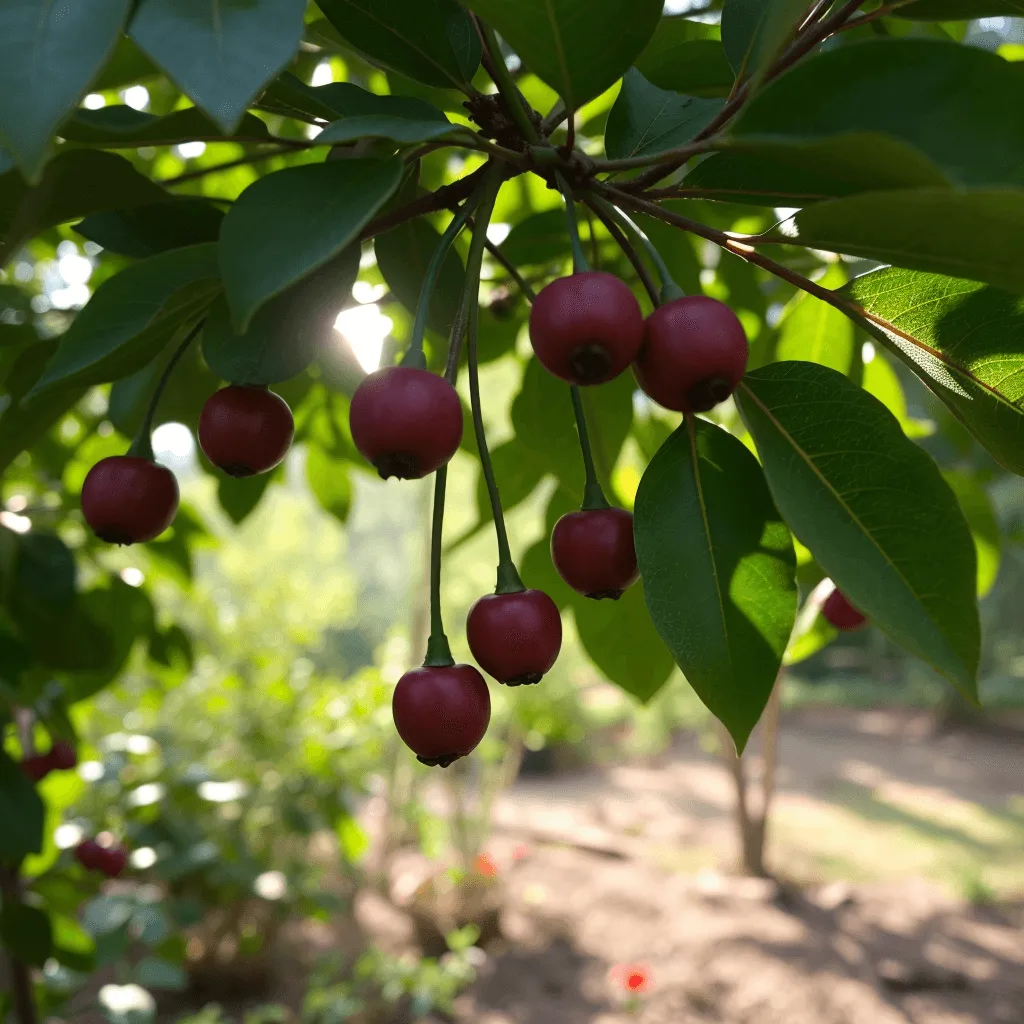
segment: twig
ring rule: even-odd
[[[532,303],[536,297],[536,293],[514,265],[510,262],[497,244],[488,240],[485,244],[487,250],[491,255],[507,272],[514,281],[528,301]]]

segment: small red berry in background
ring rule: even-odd
[[[211,462],[230,476],[241,478],[266,472],[280,464],[290,448],[294,435],[294,422],[290,408],[282,398],[266,388],[232,385],[215,392],[204,405],[198,422],[198,436],[201,448]]]
[[[497,865],[491,856],[486,853],[479,853],[474,859],[473,869],[476,873],[485,877],[496,877],[499,873]]]
[[[555,525],[551,539],[552,560],[562,579],[575,590],[592,599],[617,599],[639,577],[633,537],[633,515],[618,507],[577,511],[562,516]]]
[[[512,686],[538,683],[554,664],[559,654],[562,636],[561,616],[555,602],[541,590],[526,590],[519,592],[487,595],[478,599],[469,612],[466,630],[469,645],[475,659],[481,668],[500,682]]]
[[[512,854],[511,854],[513,861],[520,862],[528,859],[531,853],[529,846],[521,843],[513,847]]]
[[[58,770],[70,770],[76,767],[78,763],[78,757],[75,748],[67,741],[57,739],[52,745],[47,757],[53,769]]]
[[[178,506],[179,492],[174,474],[167,468],[142,457],[126,455],[105,458],[91,468],[82,486],[81,503],[85,519],[96,536],[106,542],[123,545],[153,540],[171,525]]]
[[[128,852],[122,847],[113,847],[105,849],[101,849],[102,855],[97,869],[109,878],[118,878],[123,872],[128,862]]]
[[[447,463],[458,449],[463,434],[463,412],[458,394],[447,380],[424,369],[396,366],[376,371],[365,378],[354,393],[350,409],[350,427],[356,447],[377,469],[382,478],[418,479],[428,475]]]
[[[640,306],[629,287],[614,275],[602,272],[588,271],[555,280],[540,291],[532,307],[529,320],[530,339],[538,359],[552,374],[568,382],[580,385],[595,385],[611,380],[625,370],[636,357],[642,344],[644,327]]]
[[[842,631],[856,631],[867,624],[867,617],[851,604],[844,594],[835,588],[825,601],[822,607],[822,613],[824,617],[832,626]]]
[[[20,767],[22,771],[28,778],[34,782],[40,782],[47,776],[54,767],[48,755],[40,755],[36,754],[25,758],[20,763]]]
[[[666,408],[681,412],[702,412],[710,409],[730,396],[746,371],[749,347],[741,322],[727,305],[709,297],[697,295],[676,299],[658,308],[646,318],[643,346],[633,368],[642,389],[656,402]]]
[[[609,973],[611,980],[631,996],[637,996],[643,994],[649,989],[651,981],[651,972],[646,966],[638,964],[621,964],[613,967]]]
[[[491,705],[487,684],[478,670],[468,665],[429,666],[407,672],[400,679],[393,694],[392,707],[394,721],[399,735],[421,762],[429,766],[447,767],[456,760],[471,753],[483,737],[490,720]]]
[[[75,850],[75,856],[85,869],[92,871],[99,871],[105,859],[106,851],[93,839],[87,839],[78,844]]]

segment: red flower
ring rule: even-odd
[[[650,986],[651,978],[650,971],[646,966],[639,964],[621,964],[613,967],[610,972],[610,979],[631,995],[640,995],[647,991]]]
[[[513,861],[522,861],[526,859],[530,856],[530,849],[527,844],[520,843],[515,846],[512,851],[512,857]]]
[[[495,877],[498,873],[498,868],[491,856],[485,853],[480,853],[475,857],[474,864],[474,870],[479,874],[486,877]]]

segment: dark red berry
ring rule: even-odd
[[[463,434],[463,412],[457,392],[444,378],[423,369],[398,366],[379,370],[366,377],[354,393],[350,409],[350,425],[353,439],[360,452],[375,466],[382,478],[418,479],[428,475],[447,463],[458,449]]]
[[[95,871],[101,870],[107,852],[93,839],[86,839],[76,847],[75,856],[86,870]]]
[[[179,494],[177,483],[172,471],[145,458],[126,455],[105,458],[91,468],[83,485],[81,495],[82,510],[86,520],[97,537],[110,543],[125,545],[153,540],[170,525],[177,509]]]
[[[730,396],[745,372],[748,355],[748,343],[741,323],[732,310],[722,302],[700,295],[678,298],[656,309],[646,318],[644,342],[634,368],[639,385],[657,404],[682,413],[707,411]]]
[[[49,755],[35,755],[24,758],[20,763],[21,769],[26,776],[34,782],[42,781],[50,772],[54,766],[51,761]]]
[[[294,436],[294,423],[290,408],[282,398],[266,388],[232,385],[215,392],[205,403],[198,422],[198,438],[203,451],[212,463],[231,476],[240,478],[266,472],[278,465],[287,454]]]
[[[538,590],[482,596],[471,608],[467,621],[467,639],[475,659],[484,670],[500,682],[510,685],[536,684],[554,664],[559,653],[562,636],[561,617],[557,606],[547,594]]]
[[[865,615],[852,605],[843,593],[836,588],[828,597],[822,607],[822,613],[825,619],[836,628],[842,631],[852,631],[862,628],[868,621]]]
[[[128,853],[123,847],[112,847],[105,849],[101,849],[101,855],[97,868],[100,872],[110,878],[118,878],[123,872],[128,862]]]
[[[634,547],[632,514],[618,507],[573,512],[563,516],[555,525],[551,539],[552,560],[561,577],[569,586],[588,597],[596,599],[608,598],[617,599],[638,577],[637,560]]]
[[[643,340],[643,319],[639,304],[631,291],[619,278],[605,272],[583,272],[553,281],[540,292],[532,307],[529,320],[530,339],[538,359],[552,374],[571,383],[582,385],[595,385],[611,380],[623,371],[636,358]]]
[[[47,757],[53,769],[58,770],[69,770],[75,768],[78,763],[78,757],[75,748],[68,741],[57,739],[52,745]]]
[[[490,720],[490,697],[486,682],[478,670],[467,664],[445,667],[426,667],[409,671],[400,678],[393,695],[393,716],[398,733],[422,763],[431,766],[447,767],[460,757],[468,755],[483,738]]]

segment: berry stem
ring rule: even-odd
[[[172,355],[157,384],[143,421],[128,451],[128,455],[145,459],[151,462],[155,460],[151,440],[153,420],[160,400],[172,373],[185,352],[204,327],[205,317],[191,328],[178,348]]]
[[[574,273],[580,273],[590,271],[590,266],[582,247],[578,226],[574,200],[572,192],[561,173],[555,170],[554,177],[564,198],[567,224],[572,252]]]
[[[660,302],[664,304],[675,299],[685,297],[685,293],[674,279],[662,255],[644,231],[627,215],[615,206],[599,196],[592,195],[589,200],[599,211],[604,213],[620,227],[625,226],[638,240],[655,266],[661,281]]]
[[[492,256],[507,272],[518,287],[525,298],[532,304],[536,298],[536,293],[517,268],[511,263],[498,245],[488,241],[487,250]]]
[[[537,130],[530,117],[524,99],[516,86],[506,65],[493,29],[477,17],[476,21],[490,59],[489,71],[504,101],[509,114],[515,121],[526,141],[535,144],[540,141]]]
[[[475,192],[462,205],[453,218],[433,253],[425,275],[419,298],[411,341],[400,365],[422,369],[426,369],[426,362],[423,352],[423,343],[429,308],[444,259],[458,235],[466,224],[479,199],[482,182]]]
[[[586,476],[582,510],[602,509],[610,507],[599,481],[594,462],[584,408],[579,388],[571,384],[570,390]]]
[[[660,303],[660,292],[647,268],[635,248],[615,221],[594,205],[594,210],[611,237],[627,257],[644,287],[652,303],[656,308]]]
[[[472,416],[481,465],[489,496],[495,528],[498,550],[497,581],[496,594],[522,592],[525,588],[512,559],[497,485],[487,444],[482,415],[479,379],[478,352],[479,291],[482,262],[488,225],[502,178],[500,170],[496,168],[494,173],[488,175],[485,193],[480,205],[467,262],[466,288],[463,301],[467,319],[468,365]]]
[[[446,489],[447,466],[443,466],[435,473],[430,560],[430,619],[431,629],[427,644],[427,649],[424,667],[445,667],[455,665],[443,624],[441,606],[441,574],[443,527]]]

